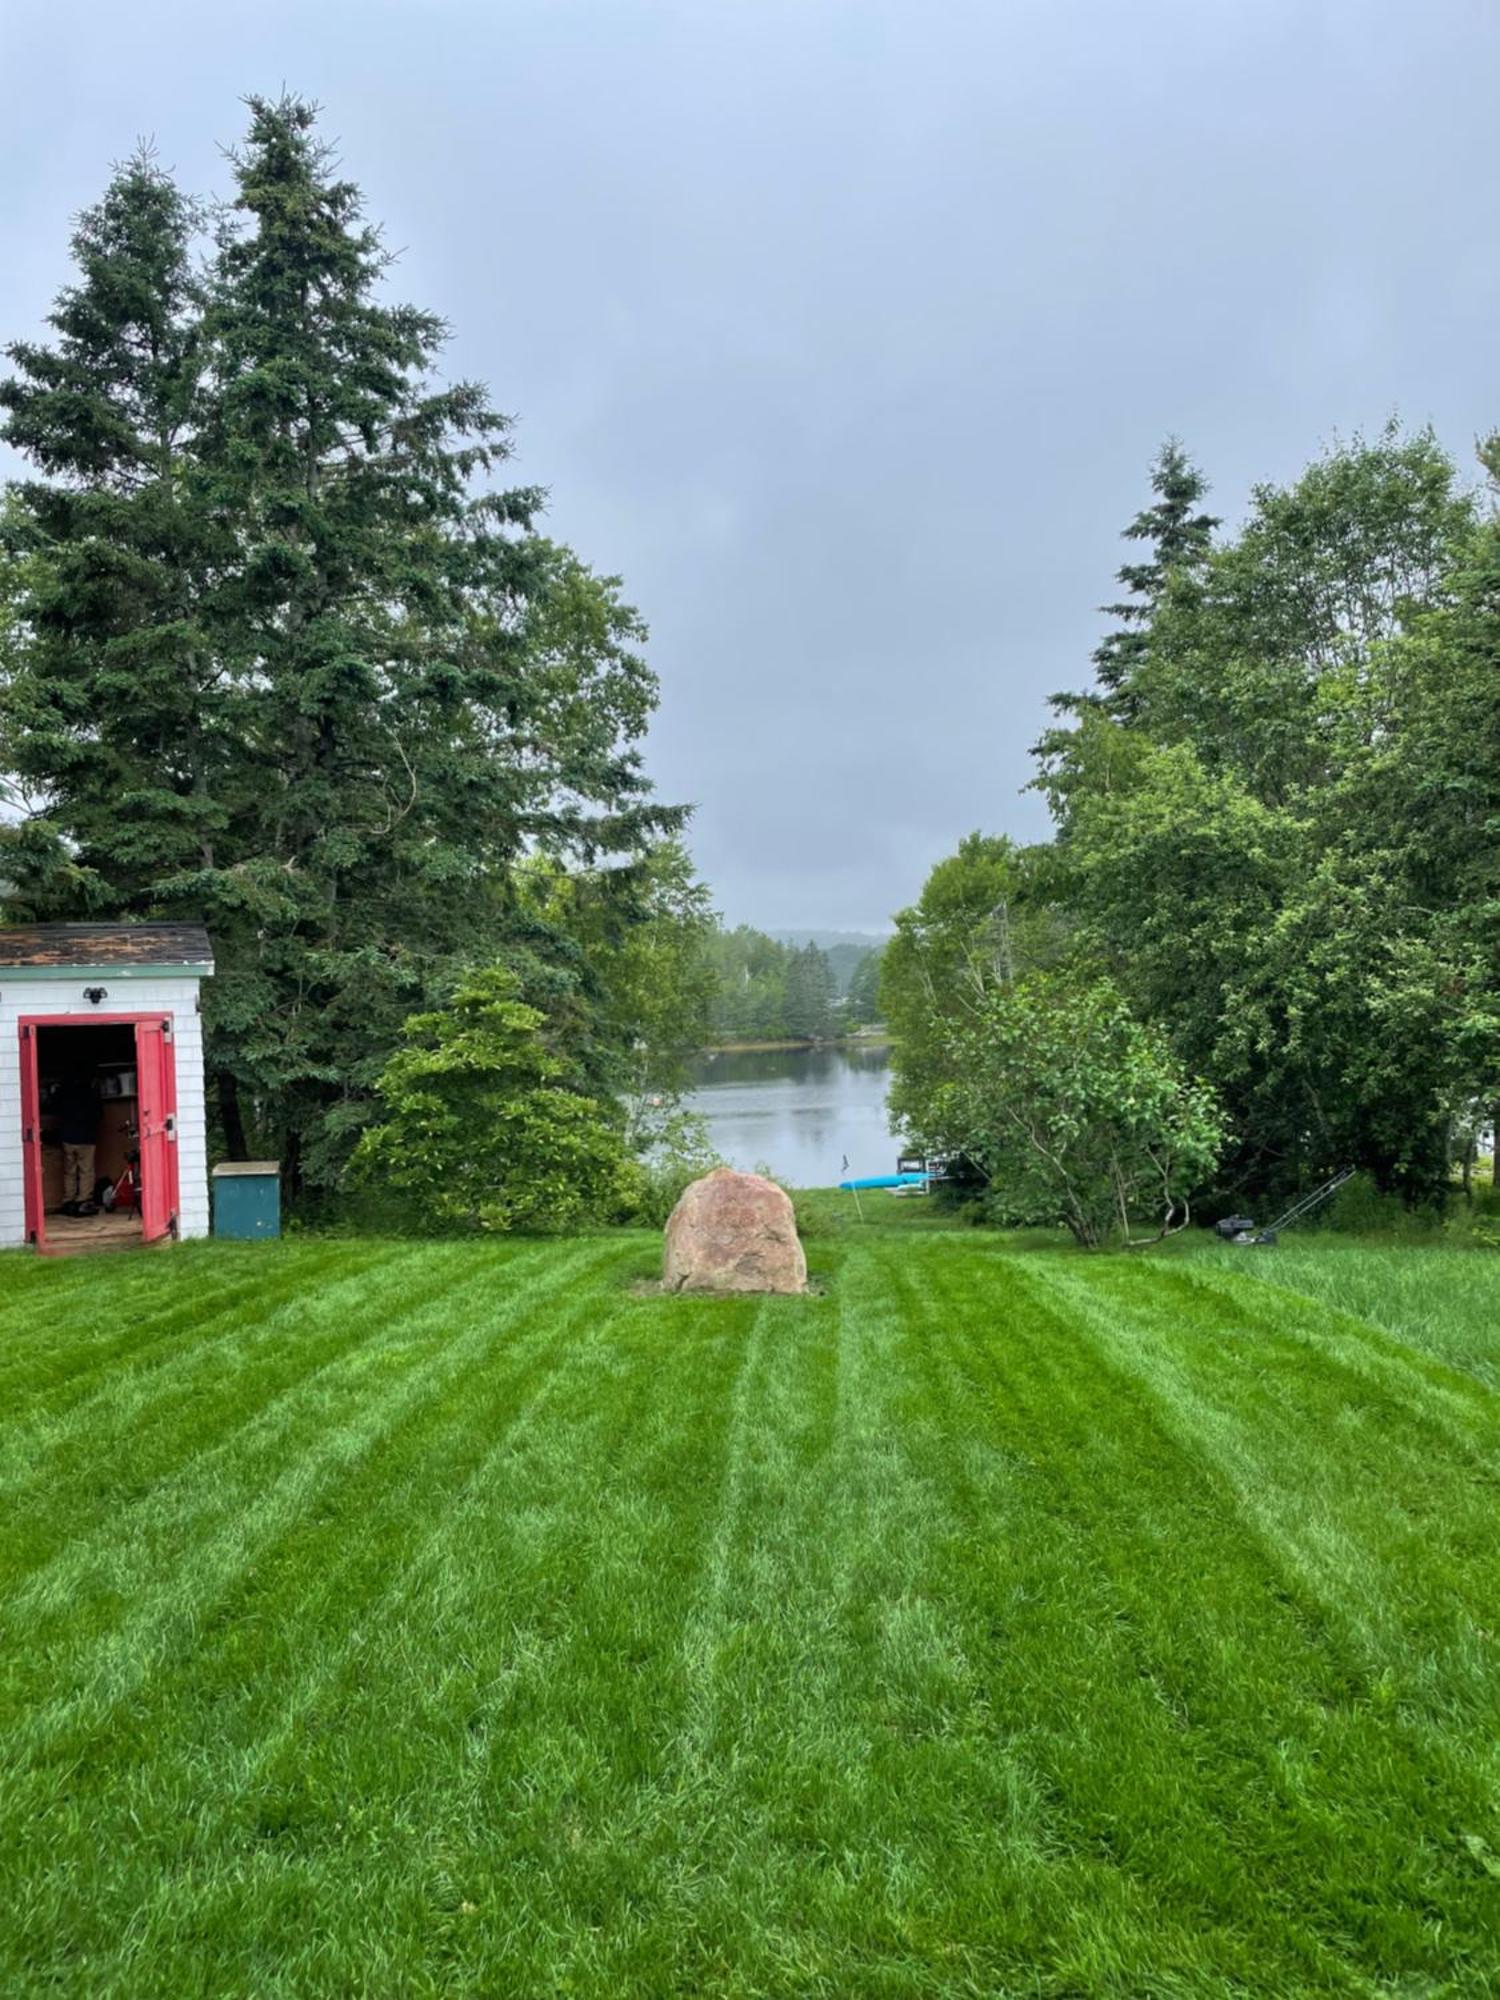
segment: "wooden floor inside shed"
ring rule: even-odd
[[[45,1253],[52,1255],[78,1255],[143,1247],[140,1218],[132,1213],[101,1212],[95,1216],[79,1217],[51,1211],[45,1217]]]

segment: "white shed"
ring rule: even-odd
[[[214,970],[207,932],[195,924],[57,924],[0,929],[0,1247],[26,1245],[51,1253],[207,1235],[210,1227],[200,988]]]

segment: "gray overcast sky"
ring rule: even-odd
[[[1039,802],[1020,793],[1050,690],[1079,683],[1154,447],[1176,431],[1211,475],[1217,510],[1233,519],[1255,478],[1287,478],[1334,432],[1429,420],[1457,452],[1500,423],[1500,291],[1493,125],[1500,45],[1496,0],[986,0],[590,0],[357,0],[137,0],[5,0],[0,9],[3,337],[31,332],[64,275],[69,220],[142,134],[192,189],[224,188],[216,147],[239,136],[243,92],[287,87],[313,97],[402,260],[400,289],[453,321],[452,372],[482,376],[520,421],[517,478],[551,488],[550,529],[625,583],[650,622],[663,696],[650,762],[666,795],[697,801],[694,853],[727,916],[768,926],[877,927],[969,827],[1041,834]]]

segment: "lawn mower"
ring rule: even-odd
[[[1281,1232],[1306,1218],[1325,1205],[1353,1176],[1357,1169],[1350,1165],[1296,1202],[1265,1228],[1258,1228],[1253,1218],[1237,1215],[1226,1216],[1215,1224],[1215,1231],[1221,1239],[1242,1247],[1270,1247],[1275,1245]]]

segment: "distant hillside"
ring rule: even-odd
[[[854,946],[866,951],[884,945],[892,934],[888,932],[875,933],[860,931],[816,930],[780,930],[769,934],[779,941],[794,946],[804,946],[811,942],[827,952],[842,946]]]

